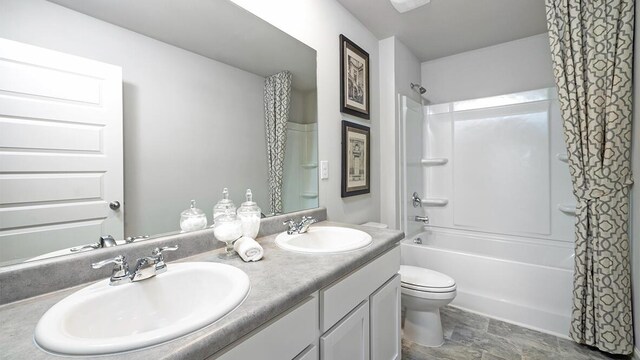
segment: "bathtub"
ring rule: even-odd
[[[454,278],[457,284],[457,296],[451,305],[467,310],[565,338],[569,330],[572,300],[573,252],[573,244],[565,242],[497,236],[495,235],[434,228],[428,229],[423,232],[407,238],[401,242],[402,264],[418,266],[442,272]],[[422,244],[414,243],[417,238],[421,238]]]

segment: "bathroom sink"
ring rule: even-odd
[[[115,286],[109,286],[109,278],[77,291],[56,304],[45,313],[36,326],[35,342],[49,352],[68,355],[99,355],[134,350],[171,340],[211,324],[232,311],[244,300],[249,291],[249,278],[243,271],[232,266],[216,263],[193,262],[187,263],[169,264],[166,272],[146,280]]]
[[[328,226],[317,226],[315,227],[310,227],[306,233],[289,235],[285,232],[277,236],[275,242],[282,249],[290,251],[308,253],[336,253],[356,250],[368,246],[372,241],[372,237],[368,234],[359,230],[348,228]]]

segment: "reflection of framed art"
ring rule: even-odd
[[[363,194],[370,193],[370,130],[368,127],[345,121],[342,121],[342,179],[341,196],[346,197]]]
[[[366,119],[370,119],[369,72],[369,54],[343,35],[340,35],[340,39],[341,77],[340,82],[341,104],[340,111],[346,113]]]

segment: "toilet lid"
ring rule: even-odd
[[[409,288],[419,290],[430,291],[430,289],[439,289],[441,290],[455,288],[456,283],[452,278],[444,274],[431,270],[414,266],[401,265],[400,268],[401,282]]]

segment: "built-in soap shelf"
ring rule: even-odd
[[[304,163],[300,165],[302,166],[300,167],[307,169],[311,169],[319,167],[317,163]]]
[[[422,199],[421,202],[423,206],[427,206],[440,207],[446,206],[448,203],[448,199],[440,198],[429,198],[425,199]]]
[[[448,159],[446,158],[431,158],[427,159],[423,159],[421,160],[421,164],[425,166],[437,166],[444,165],[448,163]]]
[[[576,213],[576,206],[574,205],[560,204],[559,206],[558,204],[558,209],[562,212],[569,215],[575,215]]]
[[[565,154],[558,153],[557,155],[556,153],[556,157],[559,161],[563,162],[568,163],[568,156],[569,155]]]
[[[303,192],[301,195],[301,197],[311,199],[316,198],[318,197],[318,193],[312,192]]]

